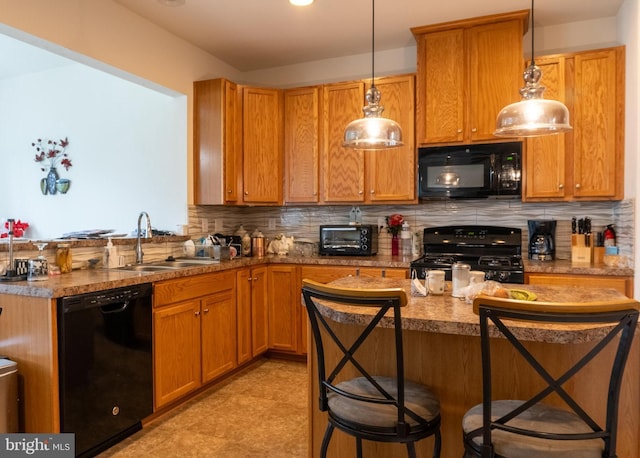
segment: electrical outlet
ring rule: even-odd
[[[276,219],[274,218],[269,218],[268,223],[268,229],[271,230],[275,230],[276,228]]]
[[[223,219],[215,219],[215,233],[221,233],[224,231],[223,224]]]
[[[382,227],[384,227],[386,224],[385,218],[383,217],[378,217],[378,221],[377,224],[379,228]]]
[[[204,218],[201,221],[201,230],[203,233],[207,233],[209,229],[208,228],[208,220]]]

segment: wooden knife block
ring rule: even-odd
[[[591,235],[589,244],[587,244],[585,234],[572,234],[571,259],[572,264],[577,265],[591,265],[593,260],[594,246],[594,234]]]

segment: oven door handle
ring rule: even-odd
[[[130,303],[130,301],[129,300],[125,300],[122,304],[122,306],[118,308],[111,310],[107,310],[106,311],[104,307],[100,307],[102,314],[106,315],[109,314],[121,313],[125,311],[128,307]]]

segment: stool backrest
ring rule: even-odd
[[[409,416],[424,424],[424,420],[405,406],[404,393],[405,384],[401,318],[401,308],[407,304],[407,294],[402,288],[367,289],[338,287],[304,279],[302,293],[316,347],[319,387],[319,406],[322,411],[327,411],[329,393],[366,402],[384,403],[398,406],[398,427],[399,431],[406,427],[405,416]],[[397,396],[390,394],[375,381],[372,374],[358,359],[357,352],[371,335],[376,326],[384,319],[387,312],[391,313],[394,335],[394,348],[384,348],[393,354],[384,354],[395,357],[395,374],[383,374],[397,379]],[[336,322],[324,315],[331,315],[331,312],[320,313],[320,309],[326,307],[323,302],[341,305],[368,307],[375,309],[369,322],[359,327],[362,331],[353,339],[348,342],[335,332]],[[354,368],[357,375],[367,379],[381,396],[366,397],[344,391],[336,387],[341,373],[348,365]],[[336,364],[326,368],[325,352],[330,340],[338,350],[340,355]],[[359,329],[354,322],[353,329]]]
[[[556,303],[514,300],[480,296],[474,300],[473,308],[480,318],[483,382],[483,422],[482,433],[485,446],[491,443],[491,430],[499,429],[526,436],[562,440],[578,440],[599,438],[604,440],[604,456],[615,450],[619,400],[622,378],[638,319],[639,302],[632,299],[623,299],[614,301],[581,303]],[[501,418],[492,421],[492,363],[495,367],[499,362],[491,360],[491,346],[496,337],[504,337],[544,382],[544,388],[533,394],[522,404]],[[567,367],[563,368],[561,375],[551,375],[558,370],[545,367],[527,347],[527,331],[523,330],[522,322],[541,324],[584,325],[588,328],[601,327],[601,331],[589,331],[592,340],[587,351]],[[614,356],[608,369],[609,377],[607,395],[603,400],[606,404],[606,418],[603,425],[599,424],[564,387],[585,366],[609,346],[614,346]],[[577,434],[542,433],[513,427],[505,424],[511,419],[552,395],[557,395],[569,410],[575,412],[590,428],[592,432]],[[509,371],[509,365],[501,364],[500,372]],[[563,351],[562,344],[558,344],[558,351]]]

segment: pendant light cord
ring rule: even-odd
[[[534,29],[535,31],[534,20],[534,0],[531,0],[531,50],[532,54],[531,59],[531,65],[535,67],[535,55],[534,48],[535,36]]]
[[[374,74],[375,48],[375,0],[372,0],[372,50],[371,71],[372,75],[371,80],[371,88],[375,87],[374,81],[374,77],[375,73]]]

